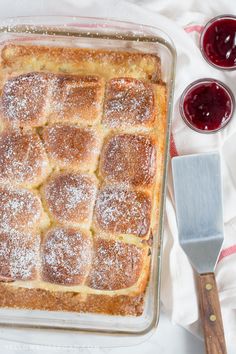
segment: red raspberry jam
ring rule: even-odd
[[[180,112],[187,125],[198,132],[207,133],[211,133],[217,131],[225,126],[229,121],[232,115],[234,107],[234,100],[233,95],[229,89],[222,83],[213,79],[202,79],[194,82],[186,88],[181,97],[180,102]]]
[[[214,18],[208,22],[203,31],[201,35],[200,45],[202,53],[206,60],[211,64],[219,68],[224,69],[236,69],[236,17],[232,16],[225,15]]]

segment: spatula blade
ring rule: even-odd
[[[172,163],[176,210],[178,228],[180,244],[184,250],[193,266],[200,274],[204,273],[213,272],[216,264],[223,241],[223,221],[222,198],[222,188],[220,162],[220,157],[218,153],[210,153],[206,154],[198,154],[172,158]]]

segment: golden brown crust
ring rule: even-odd
[[[35,72],[23,75],[12,78],[7,81],[4,86],[2,92],[0,108],[0,119],[5,127],[9,128],[36,127],[43,126],[46,122],[46,117],[47,95],[49,87],[49,81],[50,75]]]
[[[41,201],[39,197],[35,193],[30,191],[26,189],[15,189],[7,187],[0,186],[0,229],[8,231],[15,230],[25,231],[34,229],[39,226],[43,213]]]
[[[137,316],[142,314],[144,303],[144,294],[142,293],[138,295],[117,295],[113,296],[105,295],[89,294],[84,298],[83,294],[72,292],[52,292],[41,289],[29,289],[20,287],[15,288],[8,284],[0,284],[0,307],[20,308],[27,309],[37,309],[55,311],[84,312],[97,313],[103,313],[111,315],[132,315]]]
[[[141,275],[141,271],[143,271],[143,264],[147,255],[147,249],[134,245],[111,239],[104,239],[97,236],[94,241],[94,252],[93,265],[88,277],[87,284],[91,288],[103,290],[116,290],[130,287],[137,283]]]
[[[94,212],[94,227],[102,232],[105,232],[117,234],[122,234],[135,235],[139,237],[147,236],[150,228],[152,204],[150,194],[145,192],[132,189],[128,189],[125,187],[120,187],[108,185],[100,189],[97,196]]]
[[[100,160],[100,166],[99,170],[101,178],[105,180],[106,182],[121,183],[138,187],[149,187],[153,184],[155,177],[157,165],[156,154],[157,147],[156,146],[156,138],[149,136],[151,135],[137,134],[113,134],[107,137],[103,145]]]
[[[55,172],[41,188],[44,206],[50,218],[50,223],[47,218],[39,221],[37,228],[43,235],[41,246],[41,261],[38,261],[36,273],[27,279],[4,277],[4,281],[17,279],[10,283],[0,284],[0,306],[9,307],[63,311],[91,312],[126,315],[141,315],[143,310],[144,296],[149,276],[150,258],[149,247],[146,246],[149,235],[156,231],[163,167],[163,153],[165,148],[166,120],[166,96],[165,85],[155,84],[161,79],[159,57],[150,54],[108,51],[74,48],[58,48],[11,44],[7,44],[1,51],[2,87],[10,77],[22,74],[20,82],[29,77],[46,77],[46,90],[38,98],[41,104],[38,114],[22,114],[25,120],[19,115],[17,127],[22,127],[24,131],[40,126],[39,132],[47,153],[51,167]],[[94,221],[91,227],[93,195],[88,207],[88,212],[77,204],[69,217],[71,225],[55,216],[55,209],[50,215],[48,199],[44,192],[51,182],[60,176],[81,175],[93,176],[95,186],[98,175],[99,191],[94,214]],[[75,272],[77,260],[82,259],[82,244],[88,247],[87,261],[79,267],[81,271]],[[51,203],[51,209],[58,201],[56,195],[64,183],[55,183],[55,196]],[[109,154],[114,147],[114,137],[118,137],[117,151],[110,158]],[[26,188],[38,187],[38,182],[32,183],[27,181]],[[105,190],[109,199],[102,200],[101,195]],[[64,205],[71,204],[69,195],[64,201]],[[104,96],[104,80],[111,80],[106,83],[107,89]],[[7,120],[2,119],[4,129],[8,126]],[[105,98],[105,115],[101,107]],[[59,240],[58,229],[64,236]],[[81,240],[74,236],[80,232]],[[116,170],[119,159],[121,168]],[[98,170],[98,160],[101,155],[101,161]],[[101,146],[105,142],[101,153]],[[57,211],[60,215],[60,206]],[[115,265],[109,268],[109,264]]]
[[[81,128],[75,125],[61,125],[57,124],[57,125],[48,126],[44,128],[42,136],[45,144],[45,147],[52,165],[61,168],[70,168],[83,171],[94,171],[96,167],[99,151],[100,142],[99,137],[96,131],[90,128]]]
[[[41,254],[42,274],[42,280],[58,284],[67,285],[78,285],[83,284],[88,274],[91,264],[93,248],[91,235],[87,232],[71,228],[57,228],[49,229],[49,230],[44,236],[42,244]]]
[[[36,72],[24,74],[9,79],[3,87],[2,92],[0,108],[0,119],[5,127],[16,128],[30,128],[42,126],[47,122],[52,123],[64,122],[86,124],[93,124],[101,120],[104,91],[104,80],[96,76],[83,76],[40,73]]]
[[[50,106],[51,108],[48,119],[50,123],[67,122],[85,124],[93,124],[101,120],[102,110],[102,104],[104,87],[104,83],[101,78],[94,76],[82,76],[56,75],[53,80],[53,88],[50,100]]]
[[[99,75],[107,80],[116,77],[132,77],[141,80],[156,82],[161,80],[160,60],[157,55],[147,53],[114,51],[82,48],[52,47],[28,45],[20,45],[11,43],[4,46],[1,53],[3,68],[7,67],[12,72],[25,72],[40,71],[81,75]]]
[[[119,127],[117,128],[138,127],[150,127],[154,126],[156,115],[156,107],[154,103],[154,93],[152,84],[143,82],[139,80],[128,78],[117,78],[109,81],[106,88],[104,104],[104,109],[103,124],[111,128]]]
[[[11,184],[26,187],[36,187],[45,180],[51,171],[46,153],[42,143],[37,134],[29,132],[27,133],[23,133],[19,131],[4,131],[0,136],[0,183],[8,183],[9,180]]]
[[[36,270],[38,261],[39,248],[40,244],[40,238],[39,234],[28,233],[24,233],[13,230],[7,231],[0,229],[0,280],[31,280],[35,278],[37,274]]]
[[[72,172],[66,172],[62,173],[56,173],[42,186],[42,194],[45,205],[51,216],[54,221],[67,226],[79,227],[82,225],[90,227],[97,189],[97,182],[93,175],[89,175]]]

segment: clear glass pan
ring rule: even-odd
[[[162,242],[163,212],[164,206],[169,143],[170,119],[172,108],[173,90],[176,55],[172,41],[167,35],[157,28],[105,19],[78,17],[40,16],[42,17],[21,17],[2,20],[0,30],[0,45],[7,42],[30,43],[41,45],[76,47],[84,47],[136,51],[150,53],[156,53],[161,59],[161,65],[162,77],[167,86],[167,98],[168,106],[167,116],[168,126],[165,143],[164,159],[165,163],[162,180],[162,191],[158,227],[155,233],[152,254],[152,261],[150,278],[145,301],[145,307],[143,315],[138,317],[127,317],[61,312],[38,311],[7,309],[0,309],[0,326],[11,326],[20,331],[27,328],[29,336],[29,341],[39,343],[40,341],[37,336],[47,332],[52,334],[49,344],[55,344],[55,334],[69,333],[71,335],[67,345],[71,344],[72,335],[77,338],[77,343],[81,346],[79,333],[90,334],[89,336],[83,336],[83,344],[103,345],[108,346],[119,345],[136,344],[157,326],[159,313],[160,273],[161,246]],[[66,345],[65,341],[60,343],[62,337],[58,336],[57,345]],[[104,335],[108,335],[108,342],[104,343]]]

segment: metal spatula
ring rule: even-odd
[[[180,244],[188,257],[192,265],[199,274],[198,284],[200,307],[205,340],[206,352],[209,354],[223,354],[227,353],[225,342],[223,326],[217,287],[214,274],[215,267],[223,241],[222,189],[221,185],[220,156],[216,153],[211,153],[207,154],[199,154],[172,158],[172,164],[178,229]]]

